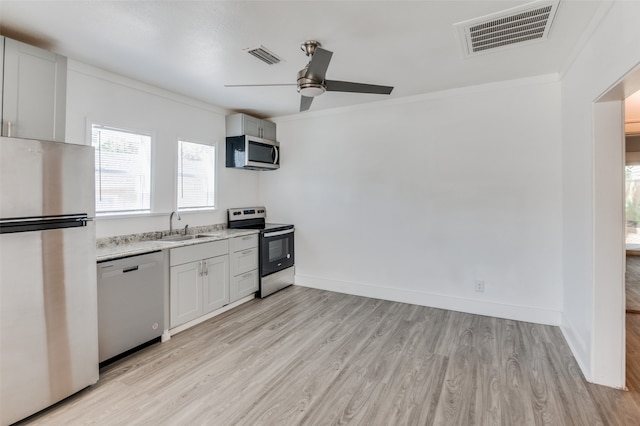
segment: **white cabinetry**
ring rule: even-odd
[[[211,312],[229,303],[229,256],[220,256],[213,258],[203,260],[204,273],[203,286],[203,315]]]
[[[233,302],[257,292],[259,288],[258,253],[258,234],[243,236],[231,239],[230,251],[231,265],[230,301]]]
[[[244,114],[239,113],[226,116],[226,136],[241,136],[246,135],[253,136],[275,141],[276,139],[276,124],[267,120],[263,120]]]
[[[61,141],[65,139],[67,65],[67,58],[8,38],[2,38],[0,42],[3,46],[3,56],[4,60],[2,96],[2,136]]]
[[[190,263],[170,267],[170,327],[174,327],[197,318],[202,315],[203,310],[202,305],[202,260]]]
[[[170,249],[170,329],[178,326],[215,310],[229,303],[229,247],[228,240],[224,240]]]

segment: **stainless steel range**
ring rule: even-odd
[[[260,229],[259,250],[260,288],[258,294],[259,298],[263,298],[280,290],[294,283],[294,225],[288,224],[276,224],[266,223],[266,207],[251,207],[247,208],[240,208],[228,209],[228,229]]]

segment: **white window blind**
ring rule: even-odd
[[[184,141],[178,141],[178,170],[177,193],[177,205],[179,210],[186,209],[213,208],[215,205],[215,146],[208,145]]]
[[[92,144],[95,148],[96,211],[98,214],[115,213],[149,212],[150,208],[151,156],[151,136],[107,127],[99,125],[92,125]]]

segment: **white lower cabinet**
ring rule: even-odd
[[[169,254],[170,271],[169,296],[169,328],[175,328],[204,316],[226,305],[256,293],[259,289],[259,264],[258,234],[253,234],[230,239],[191,245],[170,249]]]
[[[259,290],[259,277],[258,264],[259,260],[258,245],[258,234],[253,234],[248,236],[232,238],[230,247],[231,267],[230,294],[230,301],[233,302],[247,296],[251,295]]]
[[[229,246],[227,240],[182,247],[170,250],[170,328],[176,327],[213,311],[229,303]]]
[[[204,271],[203,288],[203,314],[209,313],[229,303],[229,260],[228,256],[221,256],[211,259],[203,260]]]
[[[237,276],[231,277],[231,282],[230,301],[232,302],[255,293],[259,290],[259,276],[257,268],[256,270]]]
[[[202,299],[202,283],[201,272],[202,264],[201,261],[170,267],[170,327],[174,327],[197,318],[203,314]]]

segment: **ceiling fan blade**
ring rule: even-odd
[[[310,63],[309,63],[305,77],[321,82],[325,79],[326,72],[328,68],[333,52],[326,50],[319,47],[316,47],[315,51],[312,56]]]
[[[284,83],[282,84],[236,84],[224,85],[224,87],[262,87],[281,86],[296,86],[295,82],[290,84]]]
[[[380,94],[384,94],[389,95],[394,87],[390,86],[385,86],[350,82],[330,80],[325,80],[326,90],[329,91],[348,92],[361,93]]]
[[[305,111],[309,109],[314,98],[313,97],[301,96],[300,111],[300,112]]]

